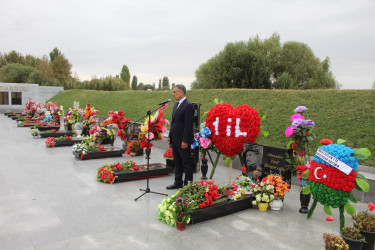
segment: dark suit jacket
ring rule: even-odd
[[[187,144],[192,144],[194,140],[193,129],[193,123],[194,109],[192,103],[186,99],[180,104],[177,110],[174,111],[174,115],[172,111],[172,118],[169,136],[171,143],[177,146],[184,142],[189,143]]]

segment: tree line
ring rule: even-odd
[[[262,40],[257,36],[246,41],[228,43],[223,50],[203,64],[195,72],[196,79],[192,84],[192,89],[236,88],[259,89],[315,89],[340,88],[330,69],[330,62],[328,56],[322,61],[316,57],[308,45],[299,42],[291,41],[281,44],[279,35],[275,33],[269,38]]]
[[[119,75],[102,77],[100,78],[94,77],[90,80],[80,81],[77,74],[72,75],[72,65],[62,52],[58,48],[54,48],[49,54],[49,57],[45,55],[41,58],[35,57],[31,55],[24,56],[13,49],[8,53],[0,53],[0,81],[12,83],[29,83],[38,84],[41,86],[61,86],[67,89],[87,89],[113,91],[133,89],[134,90],[169,90],[171,87],[168,77],[166,76],[159,80],[159,84],[156,88],[155,83],[151,84],[138,83],[138,79],[135,74],[130,85],[131,74],[128,67],[124,64]],[[175,85],[172,82],[172,87]]]

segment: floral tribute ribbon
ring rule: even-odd
[[[206,126],[210,129],[212,142],[219,150],[221,152],[228,157],[231,157],[241,153],[243,149],[243,142],[255,142],[258,135],[259,135],[261,122],[260,121],[260,116],[256,110],[247,105],[241,105],[235,108],[229,104],[217,104],[215,107],[211,108],[207,115],[206,122]]]

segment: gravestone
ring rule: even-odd
[[[291,173],[287,169],[287,164],[286,160],[288,151],[287,149],[269,146],[265,146],[246,142],[243,147],[243,151],[244,161],[246,169],[246,173],[251,177],[255,177],[254,171],[257,172],[256,176],[260,180],[270,174],[281,175],[287,183],[291,184]]]

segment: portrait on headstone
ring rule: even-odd
[[[254,171],[258,171],[257,172],[256,176],[259,177],[262,175],[262,171],[263,167],[262,168],[263,162],[263,146],[255,144],[245,143],[246,147],[244,147],[244,159],[246,170],[247,173],[254,177]]]

